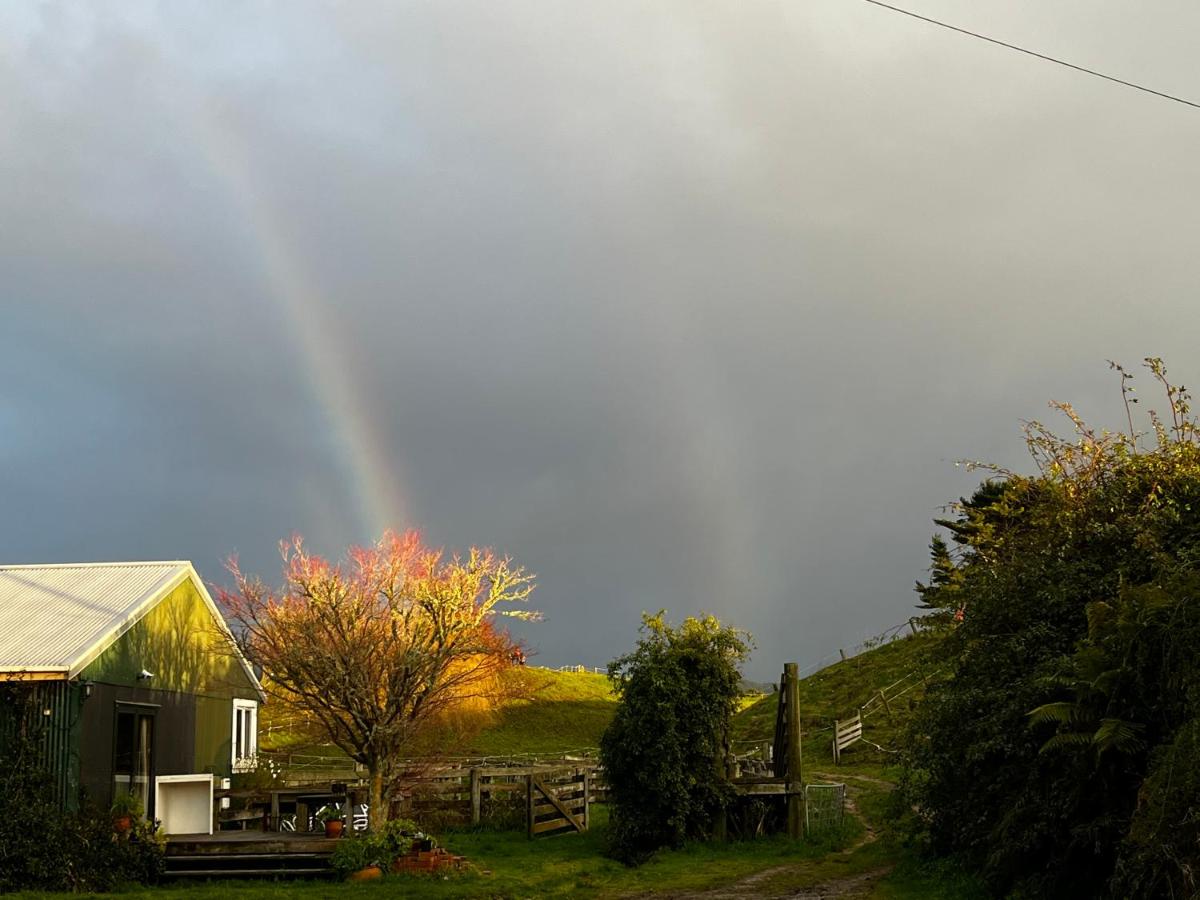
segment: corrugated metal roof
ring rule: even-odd
[[[115,638],[144,612],[144,606],[191,571],[191,563],[184,561],[101,563],[19,566],[0,566],[0,670],[69,671],[104,638]]]

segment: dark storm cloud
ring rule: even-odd
[[[371,536],[355,495],[356,466],[320,381],[334,367],[373,422],[367,438],[402,472],[404,514],[437,542],[495,544],[538,572],[545,623],[525,632],[547,662],[600,664],[629,645],[641,609],[710,610],[757,634],[756,676],[770,677],[786,657],[805,664],[908,617],[934,514],[976,480],[952,465],[963,456],[1023,466],[1017,422],[1061,397],[1105,424],[1119,424],[1119,400],[1103,361],[1163,354],[1185,382],[1193,376],[1197,153],[1200,117],[1191,110],[945,33],[850,0],[811,4],[369,4],[33,6],[0,10],[0,498],[4,560],[189,557],[214,580],[222,557],[238,549],[248,569],[275,574],[274,541],[297,529],[327,552]],[[921,10],[1172,91],[1200,94],[1190,37],[1200,22],[1190,4],[972,6],[926,0]],[[264,256],[273,248],[333,326],[306,349]]]

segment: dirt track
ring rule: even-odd
[[[710,890],[666,895],[674,900],[746,900],[751,897],[766,900],[847,900],[869,897],[876,883],[891,871],[891,866],[878,867],[869,871],[827,880],[804,888],[773,889],[770,882],[786,881],[788,874],[802,875],[810,864],[804,862],[789,865],[777,866],[754,873],[730,884]],[[859,813],[852,793],[847,791],[847,811],[862,821],[866,832],[852,845],[839,852],[848,857],[862,847],[877,840],[877,834]],[[890,782],[868,776],[842,774],[812,773],[818,777],[832,780],[857,780],[891,788]]]

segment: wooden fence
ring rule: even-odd
[[[587,831],[590,818],[590,773],[586,768],[562,773],[529,774],[525,776],[527,818],[527,834],[530,839],[554,834]]]
[[[833,757],[835,764],[840,764],[842,751],[862,739],[863,730],[862,715],[860,711],[848,720],[835,720],[832,746],[833,750]]]
[[[406,784],[403,797],[398,800],[398,812],[421,821],[439,820],[448,824],[478,824],[486,820],[508,819],[515,827],[518,817],[523,819],[530,837],[570,830],[585,831],[590,815],[590,804],[607,800],[607,789],[602,774],[595,765],[572,765],[451,768],[429,773]]]

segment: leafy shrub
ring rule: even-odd
[[[746,635],[710,616],[702,619],[688,618],[678,629],[667,624],[663,613],[643,616],[642,636],[634,652],[612,662],[608,668],[618,699],[615,717],[601,740],[600,754],[609,787],[612,816],[610,823],[610,854],[630,866],[642,863],[661,847],[678,847],[688,838],[707,838],[735,795],[725,773],[730,719],[737,708],[740,680],[739,666],[749,652]]]
[[[1040,471],[1031,477],[1005,471],[958,505],[955,518],[943,521],[958,547],[953,555],[935,542],[932,583],[917,586],[928,609],[950,611],[959,622],[942,644],[952,676],[931,688],[916,716],[906,762],[904,802],[918,810],[916,838],[937,853],[957,855],[982,874],[993,892],[1049,897],[1196,896],[1193,872],[1200,871],[1200,779],[1195,775],[1200,759],[1200,660],[1194,650],[1200,640],[1200,429],[1189,417],[1187,392],[1168,384],[1160,361],[1148,359],[1148,367],[1167,390],[1172,418],[1165,424],[1152,417],[1154,445],[1145,447],[1131,435],[1093,431],[1067,405],[1059,405],[1077,428],[1071,438],[1058,438],[1036,422],[1027,426],[1027,439]]]
[[[163,842],[152,824],[137,819],[124,837],[114,834],[111,813],[90,807],[65,814],[55,801],[52,776],[40,765],[40,748],[36,729],[17,726],[0,747],[0,893],[21,890],[60,891],[110,891],[129,883],[153,884],[161,875],[164,867]],[[18,724],[23,719],[22,708],[27,699],[11,688],[0,697],[0,714],[11,713]]]
[[[342,878],[367,867],[378,866],[386,872],[394,859],[410,851],[415,836],[422,834],[415,822],[405,819],[396,819],[388,822],[378,830],[345,838],[338,842],[331,859],[331,867]]]

